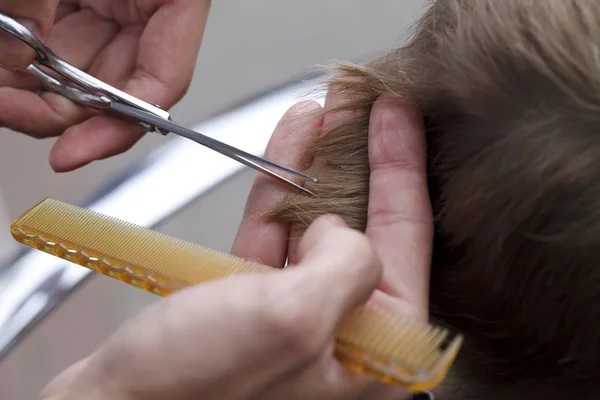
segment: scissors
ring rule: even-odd
[[[169,113],[156,105],[152,105],[117,89],[75,67],[58,56],[42,43],[36,35],[20,23],[6,15],[0,13],[0,29],[12,35],[26,44],[34,50],[36,55],[35,61],[22,71],[37,77],[47,89],[57,93],[80,105],[95,108],[122,119],[136,122],[148,132],[154,132],[166,135],[171,132],[205,146],[247,166],[283,182],[310,195],[314,195],[311,191],[296,183],[266,168],[268,167],[286,172],[310,182],[317,183],[316,179],[291,169],[266,160],[221,142],[173,122]],[[70,85],[55,78],[42,70],[42,66],[50,69],[78,86]]]

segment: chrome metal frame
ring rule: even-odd
[[[181,138],[174,138],[115,181],[111,182],[91,200],[79,205],[144,226],[153,227],[244,168],[241,164],[220,154]],[[27,250],[6,265],[0,267],[0,360],[26,336],[40,321],[59,305],[91,275],[91,271],[58,258],[35,250]],[[258,156],[262,155],[266,145],[277,123],[288,108],[301,99],[302,95],[314,88],[313,77],[309,77],[269,93],[231,111],[197,125],[194,129]],[[144,205],[140,207],[141,199]]]

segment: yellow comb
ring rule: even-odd
[[[19,242],[164,297],[184,287],[235,274],[272,272],[272,268],[212,250],[92,211],[51,199],[46,199],[17,218],[11,226],[11,234]],[[344,319],[337,329],[335,356],[343,365],[387,383],[395,384],[413,392],[430,390],[443,380],[456,357],[462,343],[462,335],[451,336],[446,329],[426,324],[419,325],[393,316],[366,304],[357,308]]]

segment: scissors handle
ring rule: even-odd
[[[36,77],[43,82],[47,89],[51,90],[83,106],[109,110],[112,103],[107,97],[91,94],[74,86],[66,85],[43,71],[34,64],[30,64],[24,71]]]
[[[170,114],[158,106],[152,105],[117,89],[75,67],[59,57],[43,44],[35,34],[17,21],[7,15],[0,13],[0,29],[12,35],[29,46],[36,53],[36,63],[54,71],[76,84],[92,92],[87,94],[74,88],[68,86],[46,74],[36,66],[29,66],[26,71],[40,78],[48,86],[68,98],[82,104],[88,103],[93,106],[103,104],[102,96],[106,97],[106,100],[123,103],[153,114],[166,120],[170,120]],[[159,132],[163,134],[168,134],[153,125],[141,124],[146,130]],[[92,98],[93,94],[97,94],[98,98]]]

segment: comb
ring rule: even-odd
[[[48,198],[19,216],[11,225],[11,233],[18,242],[158,295],[165,296],[185,287],[236,274],[262,273],[273,272],[272,268],[219,252],[89,210]],[[431,390],[443,380],[454,361],[462,344],[462,335],[452,335],[446,329],[428,324],[418,324],[392,315],[374,306],[366,304],[358,307],[346,316],[336,329],[335,357],[345,366],[384,382],[400,386],[412,392]]]

